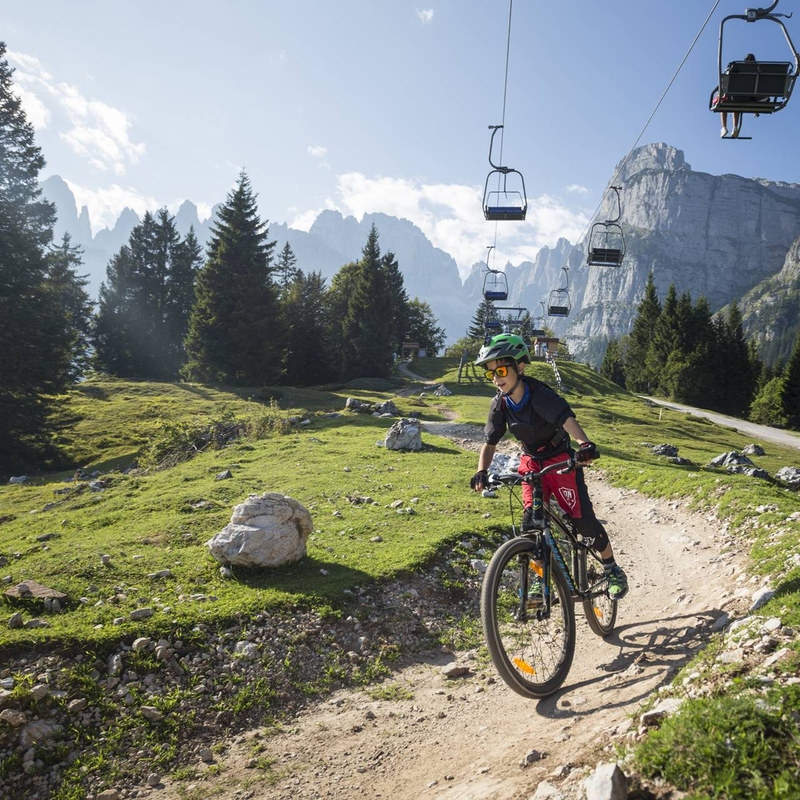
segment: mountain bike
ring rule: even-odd
[[[599,636],[610,635],[616,622],[617,604],[608,594],[608,580],[599,557],[591,548],[591,542],[580,537],[566,513],[543,502],[542,477],[553,470],[563,475],[579,466],[573,455],[568,460],[525,475],[515,473],[489,474],[489,488],[505,487],[509,489],[512,518],[512,537],[498,548],[487,567],[481,593],[481,614],[484,633],[493,662],[499,674],[509,687],[525,697],[542,698],[554,693],[566,679],[573,659],[576,637],[574,602],[581,601],[590,629]],[[533,487],[533,524],[524,531],[518,531],[514,523],[514,506],[522,504],[514,489],[526,483]]]

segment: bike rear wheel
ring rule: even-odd
[[[573,658],[576,638],[574,608],[565,579],[554,563],[550,569],[552,595],[550,617],[537,620],[537,609],[529,607],[523,619],[519,618],[521,592],[531,584],[528,576],[537,577],[530,564],[534,551],[534,543],[528,538],[515,538],[502,545],[493,556],[484,577],[481,598],[481,613],[484,633],[495,668],[509,687],[519,694],[531,698],[541,698],[551,695],[560,687],[568,675]]]
[[[609,635],[614,629],[617,612],[617,602],[611,598],[608,592],[608,581],[602,563],[594,553],[588,551],[586,547],[580,547],[578,554],[578,580],[579,588],[582,592],[591,591],[600,593],[583,601],[583,609],[590,628],[594,633],[602,637]]]

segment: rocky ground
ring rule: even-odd
[[[769,682],[769,670],[795,635],[776,619],[744,616],[766,581],[743,573],[743,546],[712,516],[693,514],[679,502],[659,502],[607,484],[595,469],[587,475],[593,500],[631,582],[631,593],[620,605],[616,631],[603,641],[579,623],[576,655],[569,678],[556,696],[536,702],[520,698],[499,681],[479,650],[459,647],[466,640],[474,648],[480,637],[477,627],[480,574],[468,565],[491,556],[476,537],[466,536],[460,546],[425,573],[383,587],[360,587],[340,620],[323,619],[311,611],[283,618],[265,615],[217,634],[197,629],[193,642],[134,640],[103,659],[78,658],[85,680],[75,681],[76,661],[62,656],[20,655],[0,667],[0,762],[17,765],[0,775],[0,797],[42,799],[59,783],[65,767],[81,754],[80,731],[103,729],[102,745],[124,724],[139,744],[123,750],[116,778],[88,771],[82,781],[90,797],[229,798],[350,798],[354,797],[571,798],[584,796],[583,781],[599,761],[614,761],[613,744],[646,734],[630,725],[633,713],[656,692],[673,701],[657,708],[649,723],[671,710],[682,697],[707,691],[697,675],[678,693],[667,684],[716,631],[727,627],[727,645],[719,659],[728,663],[759,664]],[[179,710],[182,716],[178,753],[179,772],[142,767],[155,751],[155,743],[142,744],[141,732],[169,724]],[[451,423],[426,423],[425,428],[475,451],[480,445],[480,429]],[[392,670],[383,681],[352,689],[375,669],[378,659]],[[318,700],[308,700],[330,674],[332,685],[350,685]],[[245,686],[256,700],[246,712],[232,712]],[[486,500],[487,513],[506,516],[504,500]],[[271,708],[266,726],[262,706]],[[457,579],[464,588],[447,589]]]

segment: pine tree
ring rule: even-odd
[[[800,334],[798,336],[782,377],[783,379],[781,394],[781,399],[783,411],[786,417],[788,426],[794,429],[800,429]]]
[[[82,265],[82,248],[71,246],[71,238],[68,233],[64,233],[61,243],[48,252],[48,283],[56,293],[59,307],[66,313],[70,344],[69,343],[70,361],[69,379],[73,382],[84,374],[89,365],[89,353],[93,304],[85,288],[88,284],[88,277],[77,275],[77,267]]]
[[[344,344],[343,357],[343,370],[345,378],[376,376],[387,377],[391,366],[393,354],[391,306],[387,291],[386,274],[381,258],[377,230],[373,224],[358,267],[356,278],[343,323]]]
[[[328,348],[326,361],[330,374],[337,378],[343,377],[345,344],[344,320],[346,316],[350,299],[353,293],[358,277],[360,266],[358,262],[352,262],[341,267],[332,279],[330,287],[325,296],[326,340],[328,344]]]
[[[661,313],[661,307],[655,287],[652,271],[648,276],[643,298],[638,307],[637,315],[634,321],[625,358],[625,376],[627,388],[632,391],[649,393],[655,389],[655,382],[648,370],[647,363],[647,354],[653,339],[656,325]]]
[[[678,318],[678,302],[674,282],[669,288],[663,307],[655,326],[652,339],[646,355],[646,370],[650,378],[651,384],[658,392],[667,394],[669,390],[665,384],[665,367],[669,358],[673,355],[672,373],[678,367],[685,354],[679,351]]]
[[[286,292],[300,272],[296,265],[297,259],[288,241],[278,255],[275,266],[274,271],[276,281],[279,288],[282,292]]]
[[[13,90],[12,71],[5,57],[6,45],[0,41],[0,440],[0,471],[16,470],[41,458],[50,445],[52,430],[51,413],[55,405],[55,396],[65,390],[72,375],[71,360],[74,342],[73,331],[67,315],[60,305],[61,297],[58,285],[50,281],[46,249],[52,239],[55,208],[42,199],[38,179],[45,162],[40,149],[35,143],[33,127],[27,120],[19,99]]]
[[[206,264],[199,270],[196,286],[196,303],[192,311],[186,343],[188,358],[184,373],[190,380],[222,382],[245,385],[259,385],[277,381],[283,361],[283,345],[276,289],[270,278],[272,254],[275,243],[268,241],[268,224],[260,221],[248,176],[242,171],[235,189],[229,193],[213,228]]]
[[[719,387],[720,385],[719,409],[726,413],[740,417],[745,417],[753,399],[758,375],[753,372],[747,341],[744,335],[741,314],[736,301],[731,304],[725,324],[719,328],[720,339],[718,355],[720,363]]]
[[[382,258],[382,267],[385,273],[385,285],[390,308],[390,321],[392,352],[400,355],[402,348],[402,344],[406,337],[409,319],[408,296],[404,286],[404,280],[394,253],[388,252]]]
[[[415,298],[408,303],[408,324],[407,335],[409,341],[419,342],[420,348],[425,349],[428,356],[435,356],[444,346],[446,335],[445,330],[438,326],[437,321],[428,302]]]
[[[467,332],[468,336],[472,339],[482,341],[486,335],[485,322],[494,318],[495,314],[492,301],[483,298],[474,315]]]
[[[600,370],[602,376],[624,388],[625,384],[624,364],[623,363],[619,344],[616,340],[612,340],[608,344],[606,351]]]

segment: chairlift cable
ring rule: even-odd
[[[721,1],[715,0],[714,4],[683,58],[671,78],[634,142],[612,177],[610,185],[615,184],[618,177],[649,126],[652,120],[673,84],[697,42]],[[593,213],[579,237],[565,259],[565,265],[562,269],[569,269],[569,260],[572,254],[583,240],[591,224],[599,211],[605,197],[604,192]]]
[[[505,62],[503,99],[501,125],[500,156],[499,164],[503,164],[503,151],[506,107],[507,103],[507,90],[510,50],[510,44],[512,21],[513,0],[509,0],[509,7],[507,31],[507,44]],[[496,248],[497,241],[498,220],[495,220],[494,244]],[[498,173],[498,192],[500,188],[501,176]]]

